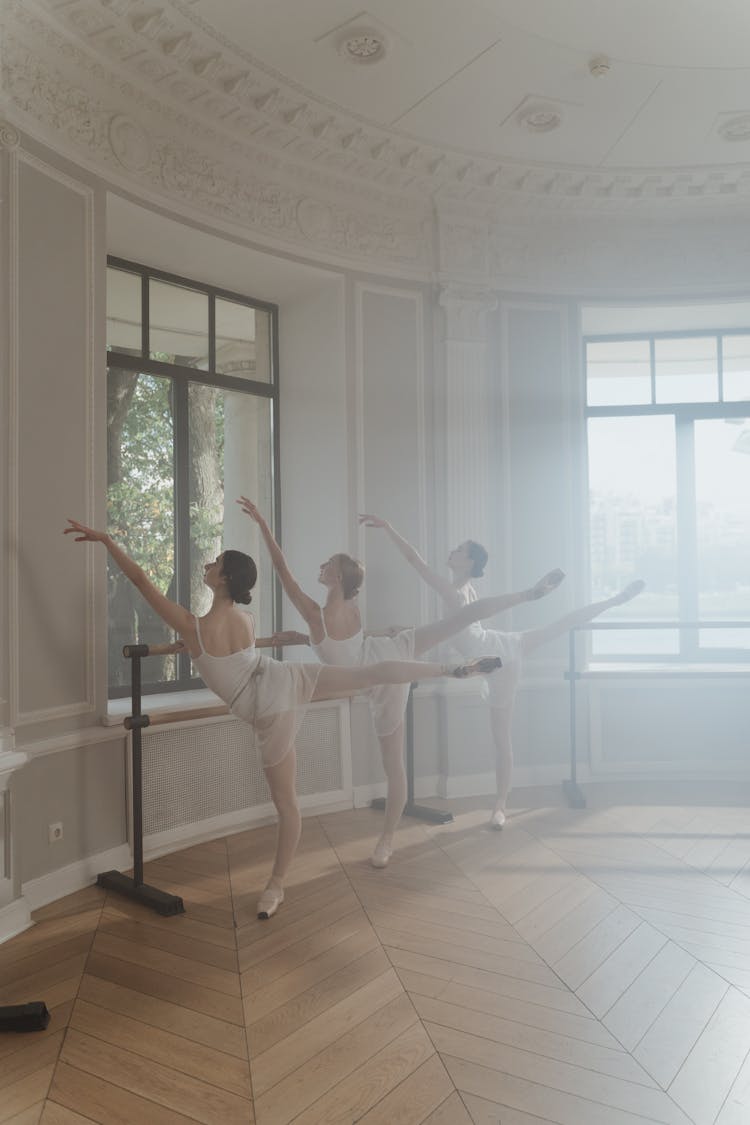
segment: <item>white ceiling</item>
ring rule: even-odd
[[[305,97],[325,102],[422,142],[504,159],[604,169],[706,167],[750,164],[750,0],[368,0],[364,10],[353,0],[172,0],[172,5],[232,46],[298,86]],[[372,65],[354,65],[337,50],[338,37],[346,27],[370,26],[388,38],[386,58]],[[531,133],[517,118],[526,107],[553,108],[562,116],[560,127],[547,133]],[[721,135],[721,126],[747,114],[748,138],[728,140]],[[610,71],[598,79],[589,73],[589,61],[600,54],[610,58]]]

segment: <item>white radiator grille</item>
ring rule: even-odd
[[[229,719],[205,724],[198,722],[148,730],[143,734],[143,835],[149,836],[265,804],[271,799],[255,747],[252,729],[241,720]],[[343,787],[341,711],[338,705],[314,707],[308,710],[296,740],[298,759],[297,791],[302,796],[340,791]]]

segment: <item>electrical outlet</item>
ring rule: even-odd
[[[50,843],[54,843],[63,840],[63,823],[61,822],[50,823],[48,827],[48,839]]]

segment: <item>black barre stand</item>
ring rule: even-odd
[[[100,873],[97,878],[97,885],[120,894],[153,910],[160,915],[168,916],[184,913],[185,908],[181,897],[169,894],[144,883],[143,876],[142,738],[141,731],[151,723],[149,716],[141,712],[141,658],[151,655],[165,655],[181,651],[182,644],[130,644],[123,647],[123,655],[131,661],[131,684],[132,714],[124,719],[124,727],[132,733],[132,806],[133,878],[115,870]]]
[[[403,815],[415,817],[432,823],[443,824],[453,822],[453,813],[414,803],[414,731],[413,708],[413,691],[416,686],[413,682],[410,686],[406,711],[406,764],[407,786],[407,802],[403,811]],[[376,809],[385,809],[386,798],[376,798],[371,801],[370,807]]]
[[[569,807],[577,809],[587,808],[585,796],[577,781],[576,725],[576,682],[581,674],[577,671],[576,652],[576,630],[572,629],[569,634],[569,666],[568,670],[569,688],[569,725],[570,734],[569,738],[570,754],[570,777],[562,780],[562,789]]]

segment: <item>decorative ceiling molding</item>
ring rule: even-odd
[[[490,208],[513,198],[523,198],[538,207],[576,211],[649,210],[722,209],[733,200],[750,207],[750,167],[733,165],[722,168],[632,169],[593,169],[502,161],[490,154],[442,148],[402,131],[384,128],[305,89],[236,45],[201,18],[188,0],[163,0],[159,6],[146,8],[140,0],[35,0],[7,3],[15,18],[34,9],[98,59],[109,73],[122,66],[166,106],[178,104],[183,113],[204,124],[209,123],[239,143],[251,141],[269,151],[319,166],[334,167],[349,180],[349,190],[359,195],[363,186],[379,185],[385,193],[421,199],[428,195]]]
[[[693,173],[675,173],[670,187],[656,174],[585,173],[545,168],[497,168],[481,191],[476,186],[482,162],[409,144],[309,99],[295,100],[279,75],[263,74],[245,58],[216,58],[216,46],[201,39],[202,30],[171,19],[177,3],[149,9],[130,0],[47,0],[47,11],[31,0],[6,0],[0,69],[8,122],[0,127],[0,146],[17,146],[21,129],[143,200],[247,236],[268,248],[301,254],[319,262],[460,287],[462,292],[480,294],[500,289],[574,295],[646,295],[746,289],[750,256],[750,173],[734,170],[736,191],[729,193],[723,172],[704,172],[700,191]],[[222,100],[243,105],[221,117]],[[83,19],[94,12],[107,15],[107,21]],[[98,28],[81,40],[80,27]]]
[[[416,208],[413,201],[384,199],[380,192],[361,193],[355,203],[348,183],[342,184],[328,169],[300,167],[244,144],[228,145],[225,137],[145,94],[128,82],[118,81],[77,46],[59,40],[56,33],[43,24],[31,22],[26,43],[8,33],[3,43],[2,74],[6,102],[22,115],[21,123],[58,149],[62,140],[66,155],[78,154],[91,167],[136,191],[159,194],[165,203],[182,203],[197,211],[241,226],[274,243],[359,265],[367,264],[424,277],[431,272],[429,229],[432,219],[429,201]],[[43,33],[54,42],[58,66],[51,67],[38,44]],[[89,86],[88,77],[109,79],[106,97],[97,97],[100,84]],[[6,126],[8,138],[13,138],[13,126]]]

